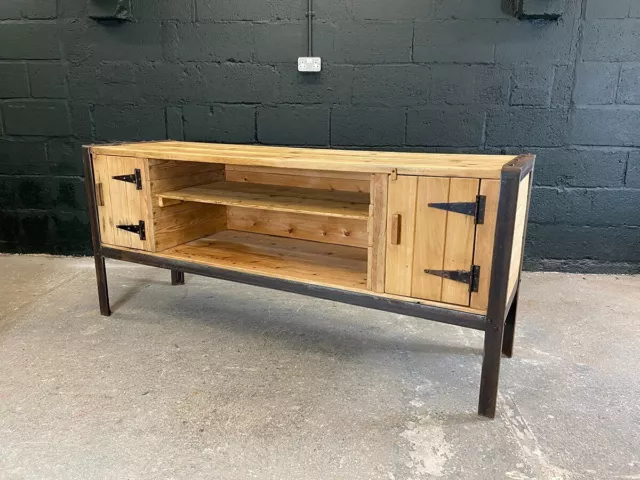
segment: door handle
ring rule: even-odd
[[[401,232],[401,214],[393,214],[391,220],[391,245],[399,245],[401,238],[400,234]]]

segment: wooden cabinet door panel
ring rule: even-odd
[[[412,176],[398,176],[395,180],[389,179],[387,217],[387,243],[386,266],[385,291],[389,293],[407,296],[411,296],[411,287],[416,206],[416,197],[418,182],[418,177]]]
[[[479,192],[480,181],[476,179],[400,176],[396,180],[390,179],[388,194],[388,221],[386,277],[386,292],[400,295],[458,305],[469,306],[471,296],[469,284],[460,282],[429,273],[424,270],[449,271],[472,271],[476,226],[474,216],[429,206],[434,203],[476,203]],[[398,232],[393,231],[397,226]]]
[[[150,207],[145,189],[148,185],[146,178],[144,159],[96,155],[93,159],[93,164],[96,187],[101,239],[101,243],[136,249],[151,250],[153,228],[149,213]],[[113,177],[133,174],[136,169],[140,170],[143,188],[138,190],[136,184],[114,179]],[[117,228],[120,225],[139,225],[139,221],[145,221],[146,237],[143,241],[139,234]]]

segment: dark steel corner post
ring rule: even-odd
[[[513,349],[515,334],[515,330],[517,315],[518,301],[520,285],[518,281],[515,294],[512,300],[507,313],[504,326],[504,330],[502,346],[502,352],[506,357],[511,358],[513,355]]]
[[[523,155],[505,165],[502,171],[500,192],[489,295],[489,301],[486,319],[484,345],[484,355],[482,367],[478,413],[489,418],[495,418],[501,357],[503,350],[509,357],[512,351],[519,289],[519,284],[512,300],[508,296],[509,271],[511,260],[519,189],[521,180],[533,169],[535,156]]]
[[[92,159],[89,147],[83,147],[83,156],[85,179],[85,186],[87,198],[87,206],[91,229],[92,237],[92,244],[95,262],[98,292],[100,311],[102,315],[109,316],[111,313],[109,303],[107,280],[105,258],[101,252],[101,248],[99,222],[95,190],[95,183]]]
[[[184,273],[183,271],[175,270],[171,270],[171,284],[174,285],[184,285],[185,281]]]

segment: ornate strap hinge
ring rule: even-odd
[[[142,186],[141,173],[140,169],[135,169],[133,174],[125,175],[113,176],[112,179],[135,184],[137,190],[142,190]]]
[[[483,224],[484,222],[486,203],[486,196],[482,195],[477,195],[475,202],[461,202],[439,203],[428,203],[429,207],[466,215],[473,216],[476,224]]]
[[[470,271],[460,270],[436,270],[426,269],[423,271],[427,274],[434,275],[446,279],[462,283],[469,284],[469,292],[478,292],[480,275],[480,266],[472,265]]]
[[[146,230],[144,221],[139,221],[138,225],[132,224],[134,225],[117,225],[117,228],[123,230],[130,232],[135,233],[139,235],[140,240],[146,240]]]

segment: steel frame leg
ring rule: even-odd
[[[171,270],[171,284],[174,285],[184,285],[185,281],[184,273],[183,271],[175,270]]]
[[[100,311],[103,316],[110,316],[111,312],[110,309],[108,291],[106,268],[105,259],[102,255],[95,255],[95,260],[97,283]]]
[[[484,356],[482,368],[478,413],[489,418],[495,418],[501,357],[503,353],[508,358],[512,358],[519,291],[519,285],[508,313],[504,321],[487,318],[487,327],[485,331],[484,348]]]
[[[519,291],[519,286],[515,294],[510,308],[505,321],[502,348],[502,352],[506,357],[511,358],[513,355],[513,349],[517,314]]]
[[[487,319],[488,324],[485,332],[484,345],[484,355],[482,367],[478,410],[478,414],[490,418],[494,418],[496,409],[497,398],[503,336],[504,324],[501,320],[495,321]]]

